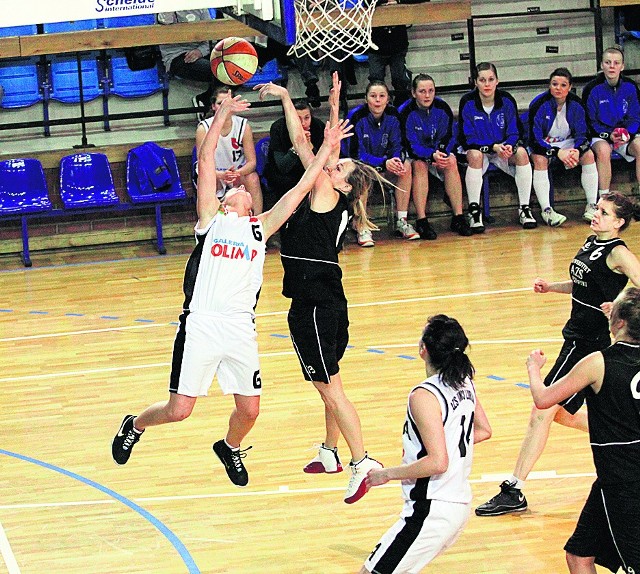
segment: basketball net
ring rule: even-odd
[[[342,62],[352,55],[363,55],[369,48],[378,49],[371,41],[371,23],[377,0],[294,0],[296,23],[296,41],[287,54],[299,57],[308,56],[316,62],[328,57],[338,62]]]

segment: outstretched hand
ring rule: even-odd
[[[340,98],[341,88],[341,83],[338,72],[334,71],[332,74],[332,86],[330,90],[329,95],[328,101],[330,106],[338,107]]]
[[[326,123],[324,134],[324,141],[333,148],[339,146],[341,140],[352,136],[351,129],[352,131],[353,127],[346,118],[345,120],[339,121],[335,126],[331,127],[329,122]]]
[[[254,87],[254,91],[259,90],[259,98],[262,102],[267,95],[272,95],[282,99],[282,97],[288,94],[287,88],[280,86],[270,82],[266,84],[259,84]]]
[[[217,113],[223,112],[232,114],[244,111],[250,107],[251,103],[242,98],[241,94],[231,98],[231,91],[229,90],[229,97],[226,98],[221,102]]]

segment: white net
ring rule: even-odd
[[[296,42],[289,50],[289,54],[298,57],[307,55],[317,62],[328,56],[338,62],[342,62],[350,56],[364,54],[369,48],[378,49],[371,41],[371,23],[377,0],[294,0],[296,23]]]

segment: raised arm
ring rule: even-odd
[[[258,216],[262,220],[265,239],[275,233],[290,216],[313,187],[324,166],[335,148],[339,148],[340,142],[344,137],[349,137],[352,128],[346,119],[332,127],[327,123],[324,134],[324,141],[316,156],[306,170],[298,184],[279,199],[272,209]]]
[[[330,89],[328,101],[330,106],[330,113],[329,120],[331,127],[337,124],[339,120],[339,104],[341,88],[341,83],[338,72],[334,71],[332,74],[332,88]],[[332,152],[329,161],[330,164],[335,164],[339,158],[340,152],[340,148],[338,148]]]
[[[200,228],[206,227],[219,208],[220,204],[216,194],[217,187],[216,178],[215,153],[222,128],[226,119],[230,114],[244,111],[249,107],[250,103],[239,96],[226,98],[223,102],[215,115],[211,126],[201,143],[198,153],[198,181],[197,210]]]

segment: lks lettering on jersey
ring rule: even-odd
[[[452,410],[454,410],[460,405],[462,401],[466,400],[470,400],[475,403],[474,392],[470,389],[461,389],[451,398],[450,403]]]

